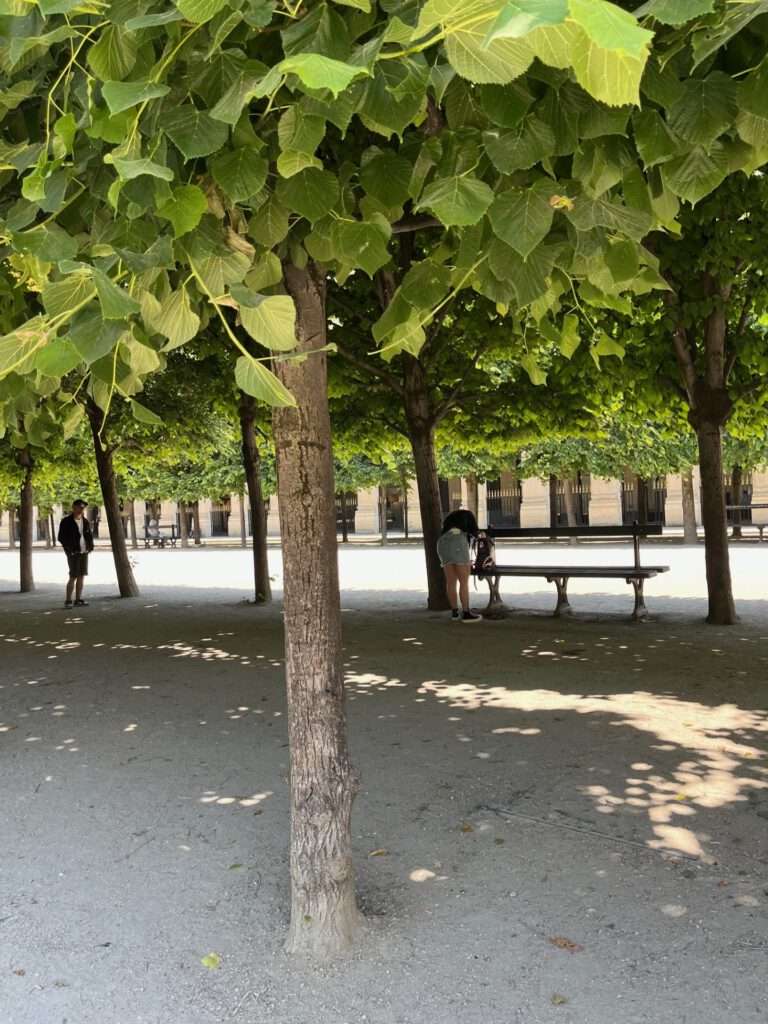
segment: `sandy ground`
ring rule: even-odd
[[[113,597],[108,553],[94,558],[90,606],[76,615],[60,608],[61,553],[37,555],[38,593],[13,595],[14,557],[0,553],[0,746],[4,785],[0,816],[0,1021],[4,1024],[540,1024],[765,1024],[768,879],[768,715],[765,709],[768,613],[763,591],[768,547],[747,544],[733,549],[742,625],[726,630],[702,626],[701,551],[648,545],[647,562],[669,562],[674,571],[648,585],[654,622],[638,626],[625,621],[632,604],[626,585],[585,582],[572,588],[577,615],[567,622],[551,619],[552,588],[520,580],[505,589],[520,614],[503,622],[457,625],[422,610],[419,554],[415,548],[355,549],[341,554],[350,736],[362,783],[353,822],[365,933],[354,956],[329,968],[296,965],[281,950],[287,907],[287,756],[279,605],[267,610],[247,606],[248,562],[242,551],[140,552],[136,562],[143,598],[125,603]],[[620,548],[560,550],[558,559],[624,558]],[[209,952],[221,957],[218,969],[201,964]],[[531,548],[526,558],[551,558],[546,548]]]

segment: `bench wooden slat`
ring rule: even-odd
[[[614,526],[570,527],[521,527],[515,528],[497,527],[490,524],[485,531],[492,538],[510,539],[523,538],[571,538],[575,537],[594,538],[608,537],[632,539],[636,537],[661,536],[664,530],[660,525]]]
[[[474,572],[479,576],[557,576],[565,577],[569,576],[587,578],[616,578],[641,577],[650,578],[656,575],[670,570],[670,566],[631,566],[623,567],[593,566],[519,566],[495,565],[486,572]]]

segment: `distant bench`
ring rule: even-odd
[[[542,577],[557,587],[557,601],[554,611],[555,616],[570,614],[572,610],[568,598],[567,589],[570,578],[599,578],[624,580],[633,586],[635,600],[632,618],[636,620],[647,618],[648,612],[644,599],[644,587],[645,581],[669,570],[669,566],[642,566],[640,560],[640,539],[650,536],[662,535],[662,526],[635,524],[631,527],[617,526],[534,528],[503,528],[490,526],[482,532],[478,541],[478,555],[472,569],[473,575],[488,582],[490,595],[486,613],[492,618],[494,610],[502,605],[499,589],[500,577]],[[628,566],[603,565],[525,564],[498,564],[495,560],[495,539],[524,539],[557,540],[570,538],[607,539],[630,539],[633,545],[633,564]],[[483,534],[487,539],[488,552],[483,553]]]
[[[161,524],[151,527],[147,524],[144,529],[144,538],[145,548],[152,546],[164,548],[168,544],[175,548],[177,539],[176,525],[172,523],[168,524]]]
[[[753,528],[759,531],[759,541],[762,542],[764,530],[768,527],[768,523],[761,524],[744,521],[742,513],[768,509],[768,504],[762,503],[754,503],[756,504],[736,505],[726,505],[727,512],[738,512],[738,516],[729,524],[734,530],[737,529]]]

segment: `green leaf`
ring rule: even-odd
[[[149,345],[143,343],[130,333],[125,333],[121,338],[122,347],[120,353],[124,361],[126,360],[133,374],[137,376],[143,376],[156,370],[160,366],[161,361],[157,351]],[[120,386],[124,386],[122,380]],[[136,387],[134,391],[140,389]]]
[[[268,162],[257,154],[253,148],[242,147],[233,151],[220,154],[210,161],[211,173],[226,195],[234,202],[242,202],[253,196],[263,188],[267,178]]]
[[[184,16],[179,10],[172,9],[160,13],[143,15],[128,20],[124,23],[124,27],[130,31],[134,32],[144,28],[150,28],[163,25],[182,20]]]
[[[281,262],[274,252],[266,252],[254,265],[245,278],[245,284],[253,291],[257,292],[277,284],[282,280],[283,275]]]
[[[54,146],[54,151],[57,157],[62,157],[66,154],[72,152],[73,145],[76,132],[76,121],[74,115],[70,112],[58,118],[54,125],[54,134],[58,140]]]
[[[557,139],[551,126],[533,113],[516,127],[506,131],[492,130],[484,133],[483,140],[487,153],[497,170],[505,174],[518,170],[528,169],[548,157],[553,155],[557,146]]]
[[[221,965],[221,957],[216,953],[212,952],[201,958],[202,965],[210,969],[218,969]]]
[[[495,234],[506,242],[525,259],[547,235],[552,225],[554,210],[550,202],[553,187],[545,181],[527,189],[511,189],[497,196],[489,211],[488,217]]]
[[[746,0],[746,2],[730,5],[724,16],[713,25],[693,33],[694,69],[702,64],[705,60],[719,49],[729,43],[731,39],[745,28],[755,19],[768,13],[768,0]]]
[[[448,59],[451,65],[460,76],[474,83],[487,83],[506,84],[523,74],[531,64],[534,54],[526,40],[518,39],[498,38],[486,41],[498,10],[491,7],[488,18],[479,21],[466,17],[463,23],[459,22],[448,34],[445,45]]]
[[[625,353],[624,347],[612,338],[603,330],[598,333],[597,341],[592,346],[597,356],[615,356],[622,360]]]
[[[112,115],[132,107],[140,103],[167,95],[171,91],[168,86],[148,81],[133,81],[129,82],[107,81],[102,85],[102,95]]]
[[[95,287],[90,271],[70,274],[59,281],[46,282],[42,289],[41,296],[46,313],[51,317],[56,317],[64,313],[71,312],[87,299],[95,295]]]
[[[493,201],[493,192],[485,183],[476,178],[465,176],[455,176],[437,180],[425,189],[415,210],[429,209],[446,226],[466,226],[476,224],[484,215]]]
[[[34,367],[43,374],[52,377],[63,377],[82,362],[82,357],[68,338],[63,338],[54,340],[39,351],[35,358]]]
[[[85,412],[85,408],[81,403],[76,403],[63,419],[62,424],[62,439],[65,441],[74,436],[78,428],[84,417]]]
[[[112,153],[107,153],[104,158],[104,162],[113,165],[122,181],[129,181],[141,176],[146,175],[167,181],[172,181],[174,177],[173,171],[168,167],[157,163],[148,158],[139,158],[135,159],[116,156]]]
[[[705,78],[683,81],[679,95],[668,111],[669,126],[674,132],[693,145],[707,146],[731,126],[738,110],[737,85],[731,77],[721,72],[713,72]]]
[[[391,258],[387,246],[391,233],[391,228],[384,218],[371,221],[361,221],[342,219],[335,221],[332,231],[332,239],[337,259],[348,266],[362,268],[371,279],[376,271],[388,263]]]
[[[228,131],[226,124],[213,119],[207,112],[198,110],[190,104],[185,104],[165,114],[159,124],[186,160],[208,155],[221,149],[227,141]]]
[[[641,240],[651,227],[651,219],[647,212],[622,205],[607,198],[593,198],[583,195],[574,199],[572,209],[566,210],[566,216],[579,231],[588,231],[596,227],[604,227],[637,240]]]
[[[230,289],[233,298],[238,302],[242,324],[255,341],[274,351],[290,351],[296,347],[296,313],[293,301],[288,295],[263,296],[244,286],[235,284]]]
[[[376,154],[362,165],[360,172],[361,183],[367,194],[377,199],[386,207],[401,207],[409,197],[409,185],[413,169],[412,162],[389,148]]]
[[[201,189],[194,185],[182,185],[172,189],[172,197],[158,208],[158,214],[172,223],[174,234],[177,238],[196,228],[208,208],[207,199]]]
[[[662,178],[666,188],[680,198],[694,204],[714,190],[725,178],[729,171],[729,161],[727,151],[721,143],[715,142],[706,150],[699,146],[684,156],[662,165],[661,170]]]
[[[340,193],[338,180],[330,171],[308,168],[290,178],[282,180],[278,184],[276,194],[281,204],[290,210],[298,213],[312,223],[324,217],[338,202]]]
[[[101,270],[94,268],[92,274],[103,317],[107,320],[116,319],[124,319],[140,311],[139,303],[134,299],[121,287],[111,279]]]
[[[165,298],[156,313],[151,316],[148,326],[155,331],[165,336],[168,341],[161,351],[170,351],[184,345],[198,334],[200,326],[200,318],[191,309],[189,296],[186,288],[182,287]]]
[[[355,78],[369,75],[367,68],[348,64],[317,53],[299,53],[286,58],[279,65],[280,72],[284,74],[295,74],[307,88],[315,90],[329,89],[336,97],[347,88]]]
[[[679,153],[680,143],[670,131],[666,123],[655,109],[649,108],[635,114],[633,118],[633,126],[637,148],[645,167],[649,168],[674,158]]]
[[[175,0],[176,6],[186,19],[196,24],[202,24],[210,20],[224,8],[227,6],[227,0]]]
[[[130,73],[136,62],[138,51],[138,39],[133,33],[125,31],[121,26],[111,25],[102,31],[96,43],[92,45],[88,53],[88,63],[96,77],[104,82],[121,81]]]
[[[29,253],[46,262],[57,262],[61,260],[74,258],[78,250],[78,242],[56,223],[52,222],[12,235],[13,248],[20,252]]]
[[[138,422],[156,426],[162,426],[163,422],[162,418],[152,411],[134,399],[130,399],[131,410],[134,417]]]
[[[715,0],[650,0],[633,12],[636,18],[651,16],[661,23],[678,27],[694,19],[713,12],[715,5]]]
[[[579,332],[579,317],[573,314],[569,314],[563,317],[563,322],[558,342],[558,346],[563,356],[567,359],[571,359],[573,355],[578,348],[581,340]]]
[[[260,363],[241,355],[237,360],[235,368],[235,378],[237,385],[241,390],[273,407],[296,407],[296,402],[290,392],[275,375]]]
[[[520,364],[526,372],[534,386],[541,386],[546,384],[547,380],[547,373],[540,368],[534,354],[528,354],[520,359]]]
[[[486,37],[486,45],[497,38],[520,38],[537,28],[562,23],[568,15],[568,0],[518,0],[518,2],[507,2],[490,28]]]
[[[274,194],[254,215],[249,221],[248,234],[254,241],[266,248],[271,248],[287,236],[289,228],[289,214],[287,209]]]
[[[15,371],[23,371],[25,363],[41,348],[48,343],[48,331],[46,321],[41,317],[34,317],[10,333],[0,337],[0,380]]]
[[[569,8],[570,18],[580,26],[595,45],[604,51],[613,51],[618,55],[626,54],[642,61],[646,59],[653,37],[653,33],[639,26],[635,17],[624,11],[616,5],[602,0],[569,0]]]
[[[82,314],[73,321],[69,334],[70,339],[86,364],[91,365],[111,352],[124,328],[123,323],[113,322],[104,322],[99,312],[89,312]]]
[[[635,277],[639,269],[639,252],[638,247],[634,242],[627,240],[617,240],[610,243],[605,254],[605,260],[614,281],[618,283],[627,281]]]

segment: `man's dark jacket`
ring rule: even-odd
[[[58,533],[58,540],[67,554],[75,554],[80,553],[80,534],[78,526],[73,515],[69,514],[62,519],[60,525]],[[83,515],[83,535],[87,552],[92,552],[94,547],[91,526],[87,518]]]

